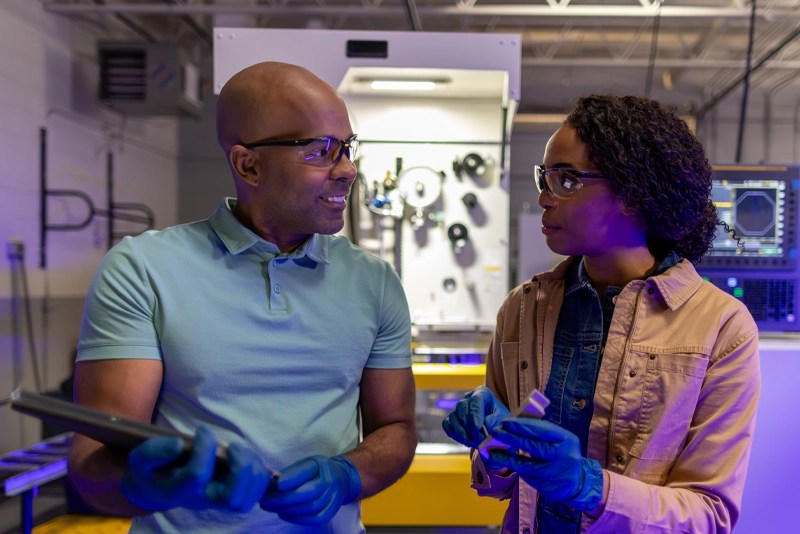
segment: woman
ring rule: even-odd
[[[751,444],[760,382],[757,326],[742,303],[700,278],[693,265],[710,248],[716,229],[717,213],[710,199],[712,172],[700,143],[678,116],[655,101],[643,98],[594,95],[580,99],[546,145],[543,164],[535,169],[544,234],[549,249],[570,258],[512,290],[499,310],[496,330],[487,358],[486,385],[467,394],[442,423],[449,436],[470,447],[479,447],[487,432],[510,448],[473,455],[473,485],[481,495],[512,499],[503,522],[502,533],[633,532],[730,532],[738,517]],[[532,390],[542,390],[551,402],[541,419],[508,416]]]

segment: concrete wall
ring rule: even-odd
[[[21,243],[23,260],[12,260],[6,252],[0,259],[0,399],[15,387],[38,388],[34,375],[34,355],[38,358],[39,383],[44,390],[57,387],[68,371],[77,336],[83,299],[92,275],[105,252],[108,233],[106,218],[97,216],[81,231],[48,232],[46,248],[40,246],[40,187],[41,131],[46,131],[46,173],[49,190],[76,190],[88,195],[94,207],[102,210],[107,205],[106,170],[108,153],[113,154],[114,201],[141,203],[153,209],[157,228],[174,224],[178,221],[178,122],[175,117],[139,118],[122,115],[99,103],[96,89],[99,71],[96,60],[95,41],[114,38],[87,22],[45,13],[40,3],[27,0],[4,0],[0,5],[0,180],[0,245],[5,253],[9,241]],[[39,422],[2,407],[0,411],[0,454],[39,440]],[[89,204],[74,197],[52,197],[46,207],[49,223],[78,225],[89,216]],[[115,231],[141,232],[142,225],[119,223]],[[46,256],[44,269],[40,260]]]

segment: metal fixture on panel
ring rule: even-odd
[[[495,169],[495,163],[493,159],[489,157],[485,157],[473,152],[466,154],[460,161],[457,157],[453,163],[453,170],[456,176],[460,178],[464,176],[468,177],[479,185],[483,187],[490,185]]]
[[[418,166],[405,169],[400,173],[398,189],[401,197],[407,206],[411,207],[413,212],[408,218],[414,228],[418,228],[425,223],[425,209],[431,207],[442,195],[442,183],[445,176],[443,172],[426,166]]]
[[[466,245],[469,239],[469,233],[465,225],[458,223],[454,223],[448,227],[447,235],[452,245],[454,252],[458,254]]]
[[[470,210],[476,208],[478,205],[478,201],[477,196],[473,193],[467,193],[462,197],[462,201],[469,211]]]

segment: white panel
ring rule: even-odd
[[[497,166],[489,172],[487,184],[479,183],[468,177],[457,177],[452,170],[453,160],[474,152],[485,159],[499,160],[500,146],[457,144],[423,145],[391,143],[364,147],[365,162],[362,168],[364,175],[380,177],[395,164],[396,158],[402,158],[403,168],[428,167],[433,177],[436,171],[443,171],[442,193],[433,205],[423,210],[423,225],[417,227],[408,220],[414,210],[405,206],[401,232],[401,251],[400,273],[409,300],[413,321],[418,324],[491,324],[508,289],[508,193]],[[448,228],[457,223],[467,228],[469,238],[462,248],[455,247],[447,236]],[[462,199],[467,192],[474,194],[478,205],[469,210]],[[444,287],[447,279],[452,279],[453,287]],[[400,184],[406,175],[401,172]]]
[[[351,98],[349,103],[356,129],[363,142],[359,151],[359,170],[368,189],[381,188],[387,175],[398,180],[398,186],[390,196],[393,210],[402,221],[400,230],[401,252],[399,270],[409,301],[413,322],[422,325],[492,325],[499,307],[509,288],[509,203],[507,174],[501,166],[502,116],[497,99],[443,101],[414,99],[410,101]],[[380,244],[372,243],[374,252],[393,262],[394,220],[386,216]],[[461,165],[468,154],[477,154],[485,163],[485,174],[481,178],[454,170],[454,162]],[[470,237],[463,246],[455,246],[448,237],[448,229],[455,224],[462,224]],[[362,236],[370,234],[371,214],[362,208]],[[462,199],[468,194],[473,194],[478,204],[470,209]],[[401,192],[412,194],[404,203]],[[396,177],[399,157],[401,171]],[[372,242],[361,242],[368,249]]]
[[[800,374],[800,337],[788,336],[782,340],[762,337],[760,344],[762,377],[762,386],[756,422],[756,430],[743,498],[741,516],[735,530],[737,534],[785,533],[797,531],[796,499],[800,464],[797,453],[797,445],[800,441],[800,426],[797,422],[795,408],[800,408],[797,398],[798,378]]]

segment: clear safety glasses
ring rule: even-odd
[[[565,167],[546,168],[542,165],[534,165],[534,172],[535,182],[540,193],[545,191],[554,197],[562,199],[571,196],[584,186],[580,178],[610,179],[598,171],[583,170]]]
[[[294,140],[266,140],[240,144],[249,149],[267,146],[278,146],[295,147],[299,156],[304,162],[317,167],[332,167],[340,161],[343,155],[353,162],[355,158],[358,145],[357,134],[345,140],[341,140],[330,136],[324,136]]]

